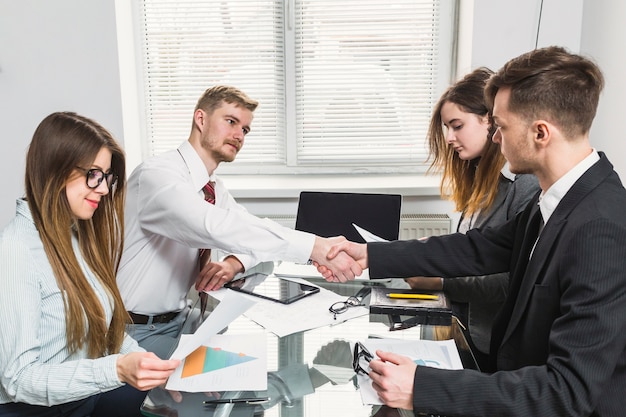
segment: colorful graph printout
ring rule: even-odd
[[[249,356],[243,353],[227,351],[217,347],[200,346],[186,358],[182,371],[181,378],[184,378],[210,372],[250,361],[257,359],[256,357]]]
[[[367,339],[362,342],[370,352],[375,352],[379,350],[390,352],[401,355],[407,356],[420,366],[426,366],[443,369],[461,369],[463,368],[459,353],[454,340],[437,341],[427,340],[412,340],[390,339],[379,338],[381,339]],[[382,401],[373,387],[369,376],[359,374],[357,377],[360,389],[363,404],[374,405],[383,405]]]

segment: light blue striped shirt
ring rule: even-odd
[[[42,242],[36,229],[27,202],[18,199],[15,218],[3,229],[0,239],[0,403],[17,402],[49,406],[81,399],[122,386],[116,371],[117,354],[95,359],[89,359],[85,348],[71,355],[67,348],[64,304],[61,293],[44,250]],[[106,291],[88,268],[81,255],[77,240],[73,239],[74,251],[88,279],[102,303],[108,323],[112,316],[111,305]],[[126,335],[120,353],[143,351],[132,338]]]

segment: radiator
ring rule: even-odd
[[[399,239],[402,240],[416,239],[424,237],[449,234],[452,232],[452,219],[446,214],[403,214],[400,221]]]
[[[402,240],[416,239],[430,236],[448,234],[452,232],[452,219],[446,214],[402,214],[400,221],[399,239]],[[286,227],[295,228],[295,216],[291,215],[260,215],[259,217],[266,217]]]

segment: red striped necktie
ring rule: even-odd
[[[216,200],[215,189],[215,181],[209,181],[202,189],[205,197],[205,201],[209,203],[214,205]],[[208,261],[210,257],[211,249],[199,249],[199,254],[200,270]],[[208,298],[208,294],[204,291],[200,291],[199,294],[201,313],[203,317],[206,310]]]
[[[205,201],[209,202],[211,204],[215,204],[216,195],[215,194],[215,182],[213,181],[209,181],[202,189],[204,193],[205,197]]]

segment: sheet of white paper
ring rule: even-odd
[[[314,265],[303,264],[286,261],[282,261],[279,265],[275,267],[273,272],[276,276],[288,278],[322,278],[322,276]],[[369,280],[369,272],[366,268],[361,275],[355,277],[355,280]]]
[[[316,266],[309,264],[304,264],[286,261],[282,261],[279,265],[275,266],[273,273],[277,276],[283,277],[308,278],[322,278],[322,275],[318,272]]]
[[[376,235],[365,229],[359,226],[354,223],[352,223],[353,226],[361,236],[367,242],[386,242],[389,241],[385,239]]]
[[[211,337],[227,326],[231,322],[242,314],[258,301],[253,298],[246,297],[242,294],[233,291],[229,291],[217,306],[191,337],[186,338],[181,340],[171,357],[175,359],[182,359],[194,351]]]
[[[256,334],[214,335],[204,342],[193,355],[186,357],[184,361],[168,379],[166,389],[187,392],[240,391],[251,390],[267,390],[267,349],[266,337],[264,333]],[[191,338],[191,335],[183,335],[182,340]]]
[[[337,315],[336,321],[333,314],[329,311],[329,307],[336,302],[345,301],[346,297],[320,287],[320,292],[296,301],[290,304],[284,304],[245,294],[240,294],[246,298],[256,299],[256,304],[244,313],[245,316],[280,337],[306,330],[341,323],[347,320],[369,314],[368,307],[352,307],[345,312]],[[209,294],[220,301],[233,290],[223,288],[212,292]],[[314,285],[306,280],[295,278],[288,278],[293,281]]]
[[[454,340],[437,341],[425,340],[372,339],[368,339],[362,342],[365,347],[374,355],[376,350],[381,350],[391,352],[410,357],[420,366],[428,366],[443,369],[463,369],[462,363]],[[359,374],[357,377],[363,404],[376,405],[382,405],[383,403],[372,386],[371,379],[366,375]]]

